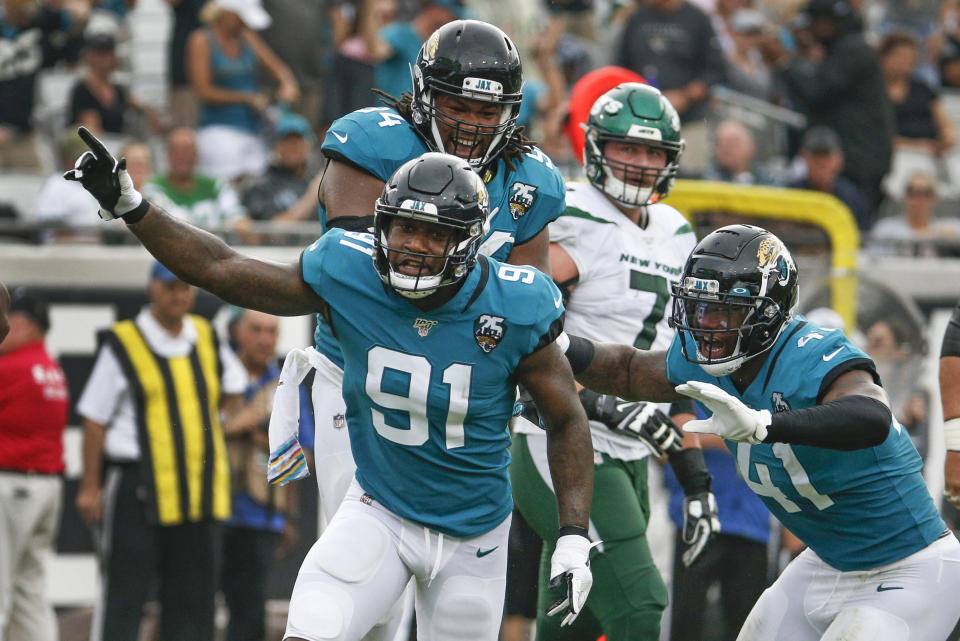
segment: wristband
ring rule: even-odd
[[[960,417],[956,417],[945,421],[943,428],[945,447],[946,450],[955,451],[960,451]]]
[[[140,221],[149,212],[150,204],[147,200],[143,199],[139,205],[130,211],[118,217],[121,219],[128,225],[134,224]]]
[[[711,491],[712,477],[705,463],[702,449],[695,447],[690,447],[670,454],[667,460],[683,490],[685,496]]]
[[[567,535],[579,535],[590,541],[587,528],[574,525],[564,525],[559,528],[559,537]]]
[[[565,351],[565,355],[569,362],[574,375],[578,374],[588,368],[594,357],[595,350],[594,345],[590,340],[578,336],[568,335],[569,341],[569,345]]]

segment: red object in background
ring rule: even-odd
[[[58,474],[63,472],[63,432],[68,419],[68,393],[65,377],[59,365],[47,352],[43,341],[37,340],[0,357],[0,469],[27,473]]]
[[[564,127],[564,131],[574,151],[575,156],[582,164],[585,142],[585,133],[581,125],[586,123],[592,105],[601,95],[620,84],[627,82],[637,82],[648,84],[641,75],[626,68],[610,65],[593,70],[580,78],[571,89],[568,105],[568,115]]]

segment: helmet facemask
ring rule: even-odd
[[[681,346],[684,357],[691,362],[696,362],[707,374],[718,377],[728,375],[739,369],[748,361],[764,353],[772,347],[790,316],[770,297],[752,295],[747,287],[738,287],[726,293],[693,290],[682,283],[675,286],[671,323],[682,335]],[[695,348],[695,354],[688,353],[691,345]],[[686,281],[696,281],[687,277]]]
[[[482,235],[483,220],[479,219],[468,223],[436,213],[436,207],[432,204],[407,199],[399,206],[390,206],[377,199],[374,230],[375,242],[375,263],[383,281],[405,298],[418,299],[436,293],[438,289],[457,283],[466,275],[476,262],[477,252]],[[398,247],[391,247],[389,239],[391,226],[405,220],[421,221],[448,237],[443,251],[439,254],[418,252]],[[408,273],[398,270],[398,266],[405,262],[419,263],[415,273]],[[417,233],[431,233],[425,225]],[[436,267],[431,268],[427,263],[438,262]]]
[[[605,135],[587,126],[585,141],[586,174],[590,182],[606,194],[623,205],[630,207],[652,204],[657,202],[668,193],[676,177],[684,145],[682,140],[675,146],[663,145],[654,140],[634,139],[611,135]],[[619,141],[634,144],[640,144],[664,150],[667,155],[667,162],[663,168],[638,165],[610,159],[604,155],[606,144]],[[618,178],[618,174],[625,178]]]
[[[414,87],[413,110],[413,119],[420,130],[425,133],[431,146],[438,151],[449,153],[440,127],[449,130],[448,139],[457,144],[456,151],[463,147],[470,148],[470,153],[463,157],[478,171],[487,167],[506,146],[515,129],[523,94],[504,94],[504,87],[499,81],[469,76],[463,77],[461,87],[435,78],[424,79],[419,67],[411,67]],[[495,125],[481,125],[459,118],[435,105],[437,98],[442,95],[492,104],[500,108],[500,117]]]

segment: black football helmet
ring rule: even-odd
[[[382,281],[407,298],[421,298],[436,292],[438,288],[456,283],[463,278],[476,263],[478,249],[484,234],[484,227],[489,211],[489,197],[485,184],[466,160],[444,153],[428,152],[403,164],[387,181],[380,197],[375,204],[374,229],[374,263]],[[400,219],[409,219],[433,224],[452,232],[442,255],[417,253],[400,247],[392,248],[389,243],[390,226]],[[420,262],[419,273],[413,275],[397,272],[390,260],[390,254],[411,257]],[[426,260],[438,257],[445,259],[442,268],[435,273],[427,273]]]
[[[762,228],[749,225],[730,225],[713,231],[699,242],[688,259],[679,283],[675,286],[671,323],[681,334],[682,353],[687,360],[698,364],[711,376],[724,376],[736,371],[747,361],[769,350],[790,318],[798,297],[798,272],[791,255],[780,239]]]
[[[515,129],[522,98],[522,66],[516,46],[502,30],[491,24],[475,20],[457,20],[443,26],[434,32],[421,47],[412,70],[413,99],[412,112],[415,127],[435,150],[444,152],[445,148],[437,123],[441,123],[453,129],[453,136],[462,144],[474,150],[468,160],[478,171],[487,167],[506,146]],[[501,108],[499,123],[491,126],[478,126],[436,108],[436,97],[441,94],[494,103]],[[481,142],[490,139],[485,149]]]

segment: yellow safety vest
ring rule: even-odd
[[[189,315],[197,328],[197,342],[187,356],[165,358],[154,353],[133,320],[119,321],[104,335],[118,359],[131,387],[137,412],[138,436],[141,452],[141,476],[148,483],[156,521],[159,525],[168,526],[211,519],[224,520],[230,517],[230,471],[219,413],[222,364],[219,359],[217,339],[209,322],[201,316]]]

